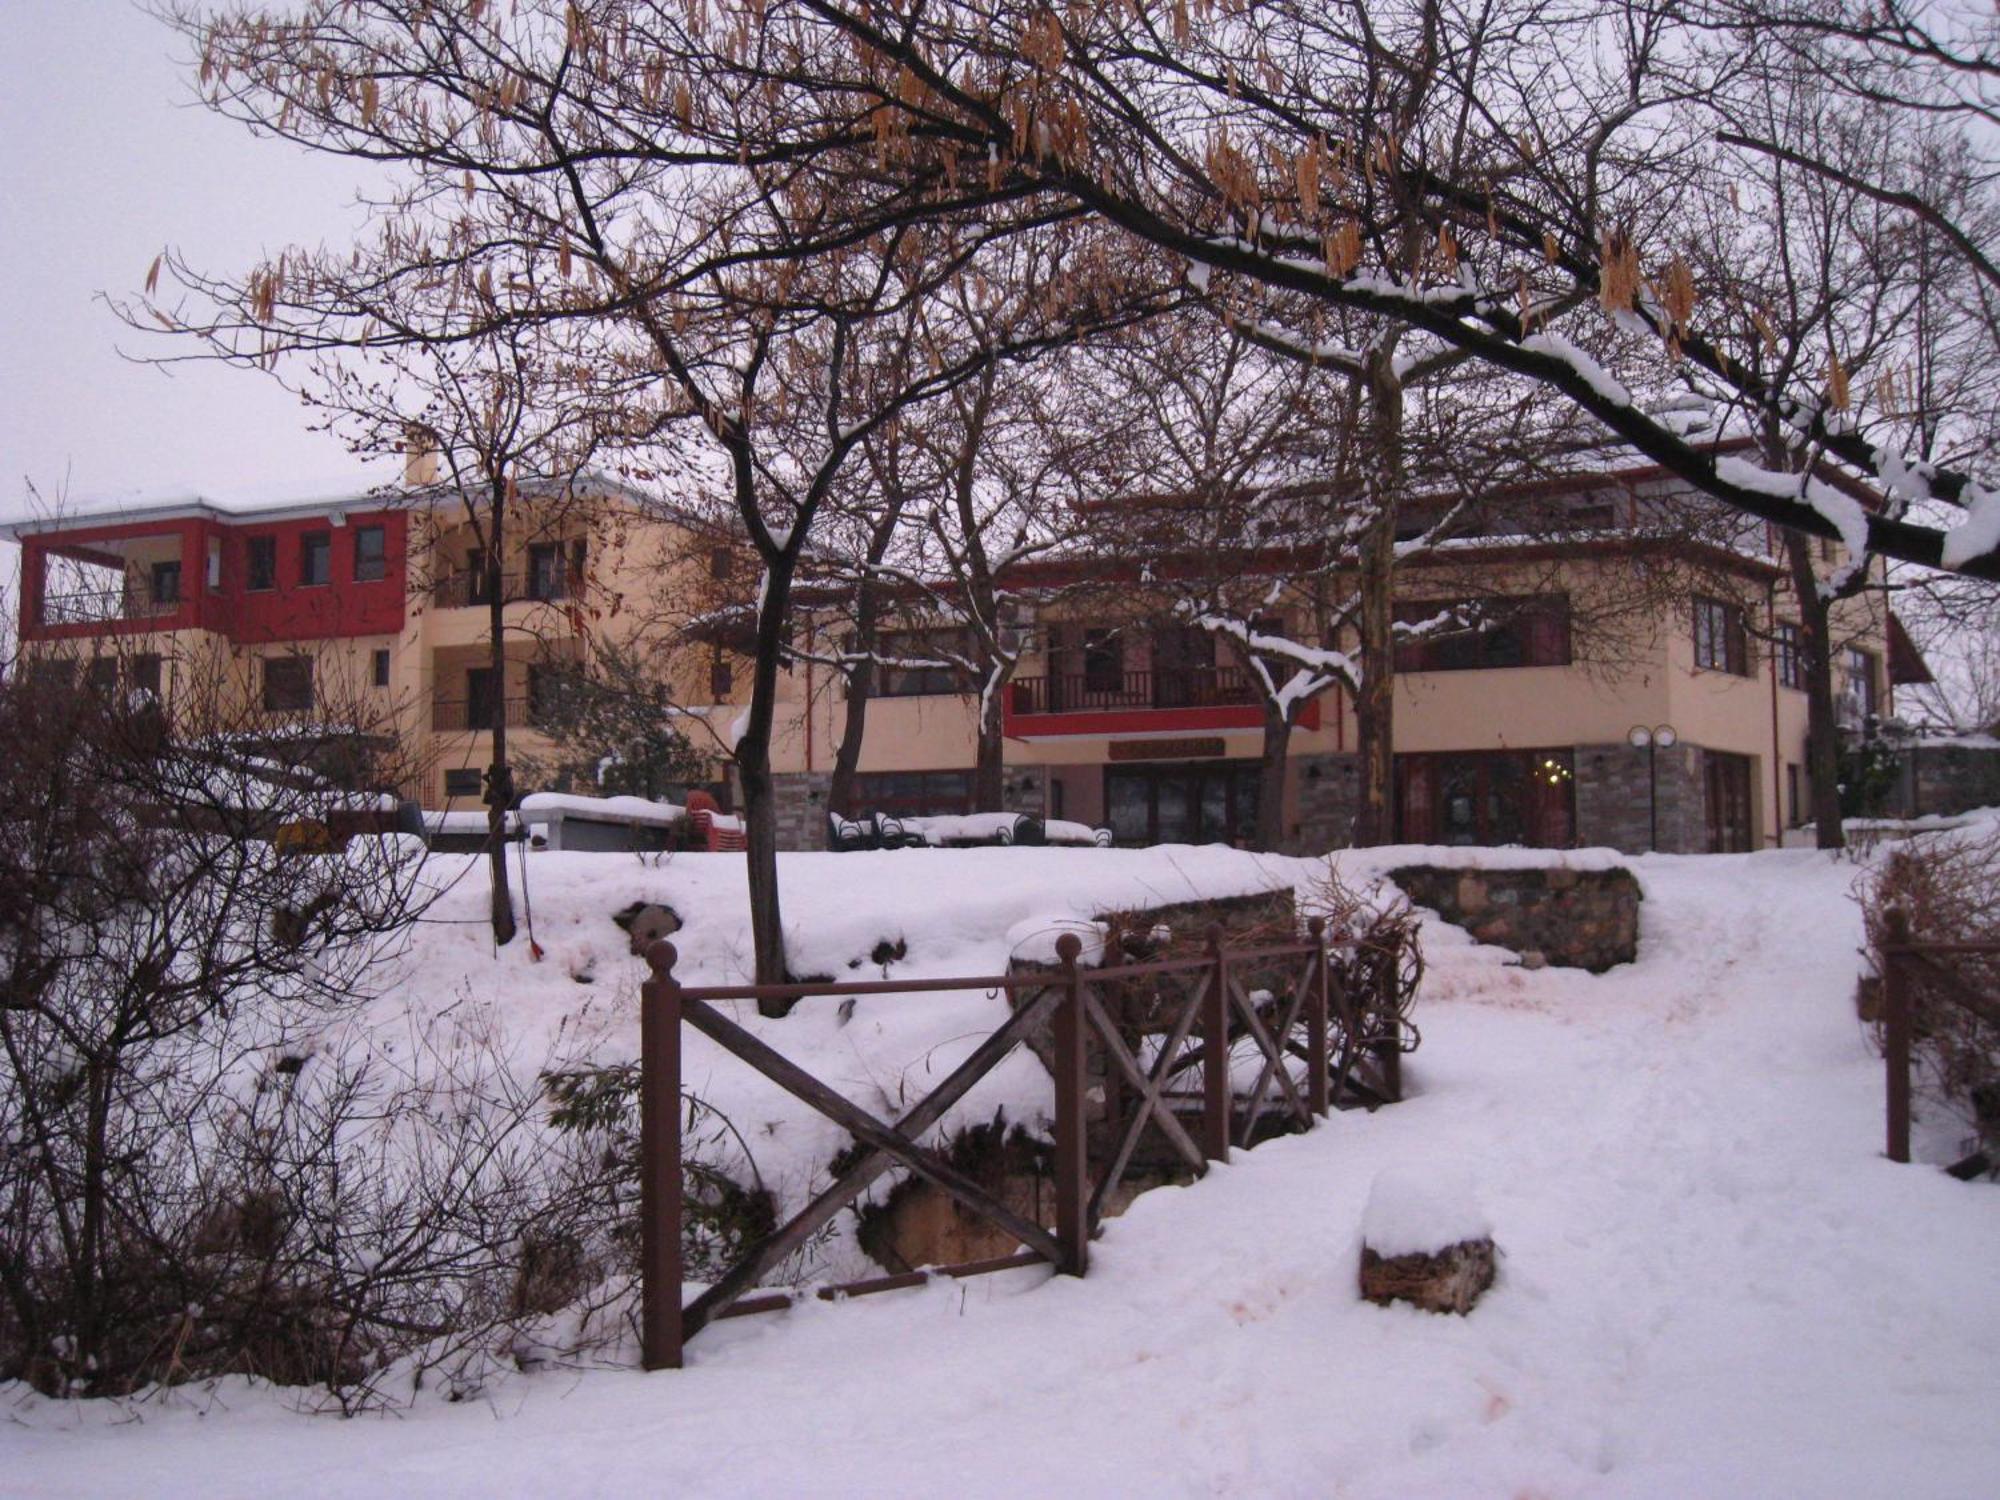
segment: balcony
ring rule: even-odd
[[[583,579],[558,570],[551,574],[505,574],[500,579],[502,602],[506,604],[521,602],[561,602],[582,597]],[[459,572],[434,581],[431,591],[433,606],[444,609],[483,606],[489,604],[488,579],[484,573]]]
[[[1019,715],[1111,712],[1232,707],[1257,704],[1257,692],[1247,671],[1237,667],[1188,667],[1167,669],[1111,672],[1085,672],[1016,678],[1011,684],[1010,712]]]
[[[134,577],[118,588],[76,589],[42,594],[37,623],[47,626],[93,624],[152,619],[175,614],[182,606],[180,590],[156,592],[145,579]]]
[[[435,732],[479,732],[492,728],[493,706],[490,701],[433,699],[431,728]],[[506,728],[534,728],[542,718],[530,697],[517,697],[504,700]]]

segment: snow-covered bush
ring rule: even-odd
[[[114,1394],[151,1382],[235,1371],[334,1389],[344,1405],[367,1397],[392,1366],[416,1372],[487,1356],[496,1334],[541,1314],[550,1254],[588,1268],[598,1247],[574,1241],[578,1204],[592,1201],[598,1164],[551,1129],[538,1082],[522,1082],[463,1017],[390,1040],[360,1033],[352,1018],[397,975],[396,957],[426,897],[419,842],[372,832],[338,843],[335,815],[380,801],[271,756],[271,734],[295,746],[366,740],[364,719],[323,706],[328,723],[260,724],[225,678],[181,663],[172,715],[150,696],[102,690],[126,674],[115,659],[103,673],[58,661],[0,681],[0,1371],[57,1393]]]
[[[1901,910],[1915,939],[1943,942],[2000,942],[2000,822],[1979,822],[1969,828],[1914,837],[1888,855],[1859,889],[1871,949],[1885,941],[1889,911]],[[1984,1152],[1991,1162],[2000,1163],[2000,1026],[1952,998],[1955,986],[1941,973],[1918,964],[1908,969],[1914,1055],[1936,1096],[1965,1122],[1967,1152]],[[2000,997],[2000,955],[1961,955],[1942,960],[1966,987],[1988,997]],[[1879,1005],[1864,1004],[1864,1014],[1880,1028]]]

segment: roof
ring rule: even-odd
[[[196,487],[178,484],[110,491],[82,497],[68,497],[40,512],[0,513],[0,538],[13,540],[77,528],[133,521],[162,521],[201,518],[236,524],[255,524],[302,516],[329,516],[402,507],[448,491],[444,486],[414,488],[404,485],[400,460],[340,477],[261,484],[249,487]],[[648,498],[630,485],[607,474],[587,470],[577,481],[627,499]],[[530,497],[543,486],[531,482],[522,488]]]

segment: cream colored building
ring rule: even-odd
[[[22,639],[28,657],[68,653],[99,659],[90,670],[174,697],[187,683],[221,683],[248,719],[338,715],[397,738],[404,751],[401,791],[429,808],[477,808],[497,701],[515,760],[550,765],[563,751],[538,728],[540,675],[556,663],[586,661],[604,640],[638,641],[663,662],[725,797],[724,738],[745,703],[750,675],[718,610],[755,590],[745,551],[688,518],[640,510],[635,495],[602,483],[581,500],[526,492],[516,504],[501,565],[505,670],[490,670],[491,611],[477,532],[464,513],[378,492],[229,508],[195,495],[0,527],[23,546]],[[1394,701],[1398,832],[1412,841],[1603,843],[1626,849],[1734,849],[1773,845],[1806,816],[1805,697],[1783,636],[1797,616],[1770,538],[1752,527],[1702,554],[1697,582],[1660,583],[1661,560],[1629,540],[1672,490],[1654,470],[1628,469],[1565,484],[1560,503],[1578,524],[1558,542],[1477,536],[1401,573],[1401,609],[1420,615],[1476,597],[1486,623],[1401,652]],[[1123,842],[1245,840],[1253,829],[1264,712],[1243,660],[1228,645],[1171,623],[1171,599],[1134,586],[1117,611],[1069,604],[1022,617],[1023,657],[1005,696],[1005,800],[1010,809],[1110,826]],[[978,703],[948,672],[894,671],[869,709],[856,811],[969,812]],[[800,660],[782,671],[775,754],[786,843],[817,848],[846,704],[828,669]],[[1288,848],[1323,849],[1345,841],[1354,809],[1356,731],[1351,701],[1336,687],[1309,703],[1290,741],[1282,823]],[[1915,670],[1877,589],[1841,606],[1838,681],[1851,718],[1893,711],[1894,678]],[[1287,631],[1303,631],[1308,610],[1294,593],[1273,608]],[[838,634],[838,623],[800,610],[809,628]]]

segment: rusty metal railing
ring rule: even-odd
[[[1346,992],[1330,962],[1324,922],[1314,917],[1305,942],[1230,949],[1213,928],[1201,956],[1092,968],[1080,964],[1081,942],[1073,933],[1057,939],[1060,968],[969,978],[686,987],[675,977],[676,949],[664,940],[646,950],[651,975],[641,990],[641,1334],[645,1368],[679,1367],[685,1343],[714,1320],[790,1306],[790,1292],[755,1293],[763,1280],[886,1172],[897,1167],[925,1181],[1025,1247],[1018,1254],[816,1289],[821,1298],[862,1295],[920,1284],[933,1275],[961,1277],[1041,1263],[1078,1277],[1089,1269],[1089,1247],[1149,1128],[1194,1176],[1275,1128],[1307,1130],[1339,1102],[1373,1105],[1400,1097],[1403,1032],[1399,1012]],[[692,1301],[683,1305],[681,1045],[687,1025],[852,1134],[858,1146],[829,1185],[756,1244]],[[1005,993],[1013,1013],[922,1100],[892,1121],[880,1119],[833,1090],[716,1007],[722,1003],[967,991]],[[1017,1212],[920,1140],[982,1078],[1043,1025],[1055,1088],[1053,1225]],[[1092,1176],[1090,1098],[1093,1060],[1102,1083],[1095,1181]],[[1256,1080],[1242,1092],[1233,1087],[1231,1057],[1247,1041]]]

